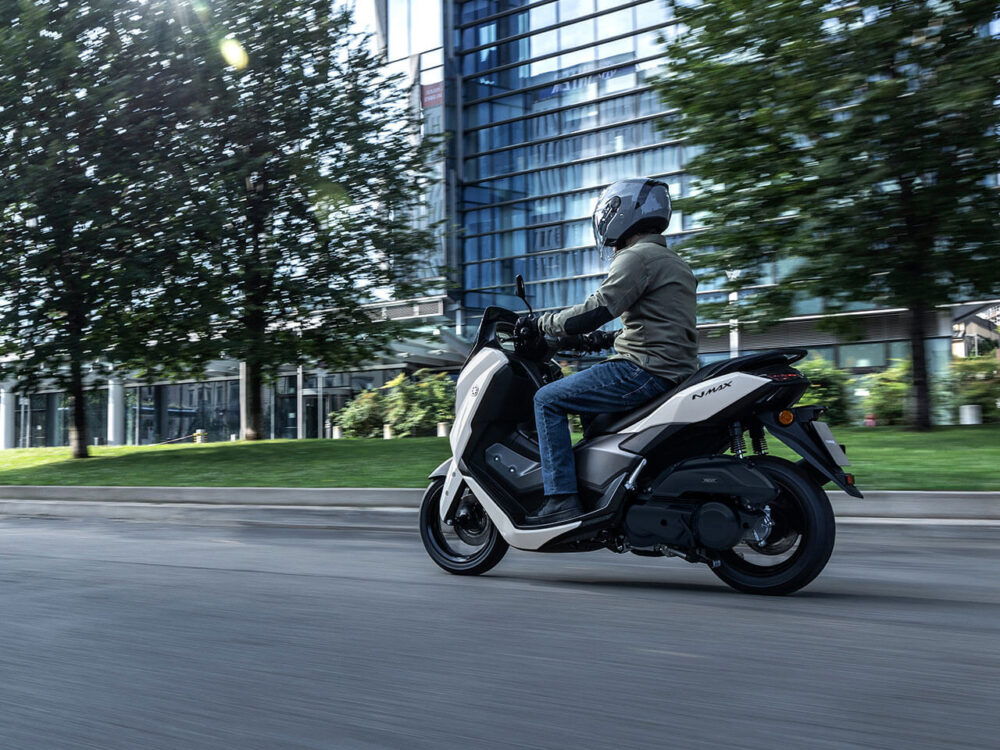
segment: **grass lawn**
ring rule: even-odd
[[[249,486],[272,487],[424,487],[427,475],[450,454],[447,438],[414,438],[396,440],[286,440],[130,447],[92,447],[89,460],[72,460],[68,448],[20,449],[0,452],[0,484],[142,486]]]
[[[428,473],[450,454],[446,438],[416,438],[395,440],[288,440],[247,443],[190,444],[154,447],[92,448],[92,459],[72,461],[66,448],[23,449],[0,452],[0,484],[150,486],[376,487],[423,487]],[[928,434],[912,433],[895,428],[834,428],[834,435],[845,444],[861,491],[879,489],[971,490],[1000,490],[1000,426],[944,427]],[[770,442],[773,453],[792,457],[773,437]]]

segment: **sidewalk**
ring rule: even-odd
[[[0,486],[0,517],[97,518],[146,521],[174,521],[211,524],[275,525],[301,527],[407,530],[416,529],[416,513],[424,489],[380,488],[327,488],[307,489],[257,488]],[[871,491],[860,501],[840,492],[828,492],[838,519],[846,523],[932,522],[1000,522],[1000,492]]]

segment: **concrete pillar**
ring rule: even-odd
[[[124,384],[118,380],[110,380],[108,386],[107,440],[107,444],[113,446],[125,445],[126,440],[126,420]]]
[[[15,419],[17,399],[17,395],[6,388],[0,388],[0,449],[12,449],[16,447],[15,424]]]
[[[303,389],[304,391],[304,371],[302,366],[297,367],[296,386],[296,437],[302,440],[305,436],[305,427],[304,420],[305,414]]]
[[[317,436],[320,440],[326,438],[325,421],[324,392],[325,371],[319,368],[316,373],[317,379]]]
[[[245,440],[248,423],[248,395],[247,368],[245,362],[239,362],[239,409],[240,415],[239,440]],[[273,438],[273,419],[272,422],[272,433],[271,437]]]

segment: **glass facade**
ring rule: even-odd
[[[604,0],[554,0],[534,3],[476,1],[454,3],[455,51],[461,115],[458,211],[462,231],[459,251],[467,336],[478,324],[477,312],[500,295],[510,294],[515,273],[525,275],[536,310],[559,308],[579,302],[595,289],[606,268],[593,247],[590,219],[597,197],[606,185],[627,177],[657,177],[667,182],[674,197],[684,194],[685,145],[664,139],[654,121],[668,114],[649,84],[662,56],[659,37],[670,38],[677,30],[665,3]],[[675,238],[690,228],[678,212],[667,234]]]

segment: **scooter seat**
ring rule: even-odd
[[[595,416],[584,426],[584,438],[616,433],[654,412],[658,407],[679,391],[706,380],[733,372],[746,371],[782,364],[790,364],[807,356],[807,350],[795,348],[788,348],[757,353],[711,363],[698,370],[674,388],[632,411],[604,413]]]
[[[585,439],[607,434],[614,434],[631,424],[651,414],[658,407],[672,396],[677,389],[673,389],[662,395],[651,400],[633,411],[602,413],[595,416],[585,424],[583,435]]]

